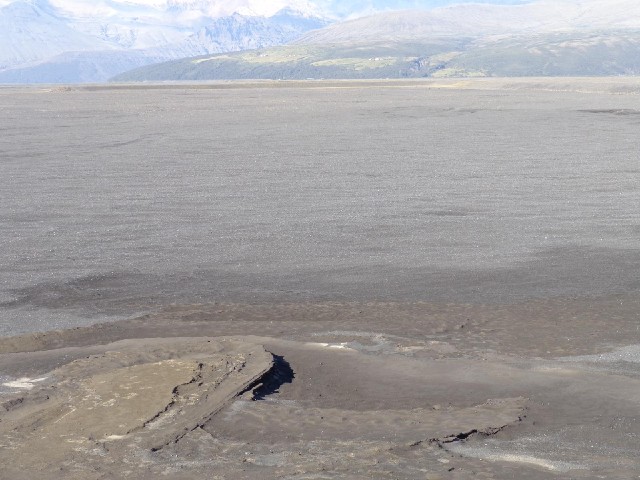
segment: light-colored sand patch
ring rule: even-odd
[[[623,362],[630,363],[640,363],[640,345],[631,345],[624,347],[615,349],[613,351],[601,354],[565,357],[561,357],[556,360],[563,362],[585,362],[603,364],[607,364]]]
[[[314,334],[314,336],[345,337],[350,341],[338,343],[321,343],[329,348],[341,348],[328,346],[339,345],[347,349],[356,351],[367,354],[382,354],[389,355],[398,354],[408,356],[412,356],[426,352],[427,353],[444,355],[457,352],[457,348],[448,343],[434,340],[426,342],[417,342],[413,339],[394,335],[388,335],[374,332],[346,331],[336,330]],[[366,342],[361,342],[355,339],[362,338],[369,340]]]
[[[315,347],[335,349],[354,351],[357,351],[352,348],[349,347],[347,342],[339,343],[310,342],[306,343],[306,345],[311,347]]]
[[[490,460],[522,463],[534,465],[553,471],[564,472],[577,469],[583,469],[585,468],[577,464],[573,464],[568,462],[561,462],[548,460],[526,455],[510,454],[491,454],[486,458]]]
[[[577,375],[583,372],[579,370],[573,369],[556,366],[542,365],[532,367],[532,371],[536,372],[563,375]]]
[[[455,453],[465,456],[500,462],[519,463],[537,466],[550,471],[562,473],[574,470],[585,470],[589,468],[584,465],[570,462],[552,460],[524,454],[495,451],[487,448],[480,448],[466,445],[462,443],[460,444],[451,444],[447,449]]]
[[[18,389],[30,390],[34,388],[36,384],[44,381],[49,377],[44,377],[32,379],[25,377],[11,381],[2,383],[2,386],[9,388]]]

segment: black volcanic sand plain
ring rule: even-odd
[[[0,478],[15,479],[228,479],[263,478],[302,479],[628,479],[640,477],[640,383],[640,80],[583,78],[579,79],[503,79],[346,82],[277,82],[0,88]]]

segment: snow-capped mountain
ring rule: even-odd
[[[313,6],[304,0],[261,2],[248,0],[240,1],[196,0],[126,0],[0,0],[0,83],[24,83],[89,82],[102,81],[125,70],[152,63],[190,56],[278,45],[293,40],[307,31],[325,26],[329,21],[321,16]]]
[[[640,28],[640,0],[537,0],[530,3],[515,5],[483,5],[470,2],[426,11],[402,11],[381,13],[331,25],[326,28],[302,36],[298,42],[304,44],[319,44],[353,42],[357,43],[393,39],[393,40],[430,38],[436,36],[479,36],[513,34],[527,34],[575,30],[598,29],[606,30],[632,28]]]
[[[322,29],[311,31],[285,46],[238,54],[210,55],[143,67],[117,76],[114,81],[218,80],[226,79],[391,78],[506,76],[597,76],[640,75],[640,0],[537,0],[517,5],[461,4],[424,11],[392,11],[332,24]]]
[[[614,33],[621,42],[626,38],[619,30],[640,29],[640,0],[469,0],[468,4],[460,0],[371,1],[367,0],[214,0],[0,0],[0,83],[22,83],[89,82],[102,81],[125,71],[150,64],[188,57],[280,45],[291,42],[301,45],[369,44],[384,42],[412,42],[446,38],[458,41],[474,41],[475,46],[492,44],[505,36],[521,37],[593,30]],[[335,22],[337,12],[354,7],[408,4],[442,5],[451,2],[458,4],[439,8],[408,12],[385,12],[344,22]],[[633,47],[623,48],[625,61],[615,72],[635,71]],[[614,43],[602,40],[603,49],[611,48]],[[474,62],[470,53],[465,59],[466,65]],[[516,47],[514,43],[509,45],[509,52]],[[561,41],[557,48],[566,48]],[[499,48],[506,48],[504,41]]]
[[[44,9],[36,3],[26,2],[14,2],[0,9],[0,30],[2,38],[0,42],[0,70],[54,56],[67,51],[79,50],[106,49],[113,48],[97,38],[93,38],[82,33],[69,26],[66,21],[56,16],[48,9]]]

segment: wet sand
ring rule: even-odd
[[[2,223],[0,314],[0,457],[5,478],[292,478],[562,479],[636,478],[638,470],[640,384],[639,199],[636,158],[640,100],[633,78],[384,83],[211,86],[97,87],[70,89],[0,89]]]

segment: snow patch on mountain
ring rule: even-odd
[[[279,0],[271,2],[244,0],[222,2],[212,0],[31,0],[4,1],[0,9],[0,82],[102,81],[122,71],[151,63],[198,55],[277,45],[293,40],[305,32],[325,26],[328,20],[314,16],[315,8],[305,0]]]
[[[546,32],[595,29],[608,30],[626,28],[640,28],[640,2],[632,0],[539,0],[534,2],[519,5],[461,4],[429,10],[386,12],[335,24],[319,31],[302,36],[297,42],[304,44],[312,43],[321,44],[336,42],[367,42],[384,39],[422,39],[437,36],[478,36],[512,34],[528,34]]]
[[[115,46],[79,32],[70,26],[67,21],[52,14],[49,10],[34,2],[15,2],[0,8],[0,31],[3,37],[0,43],[0,70],[23,64],[37,61],[54,56],[66,51],[83,51],[101,49],[111,49]]]

